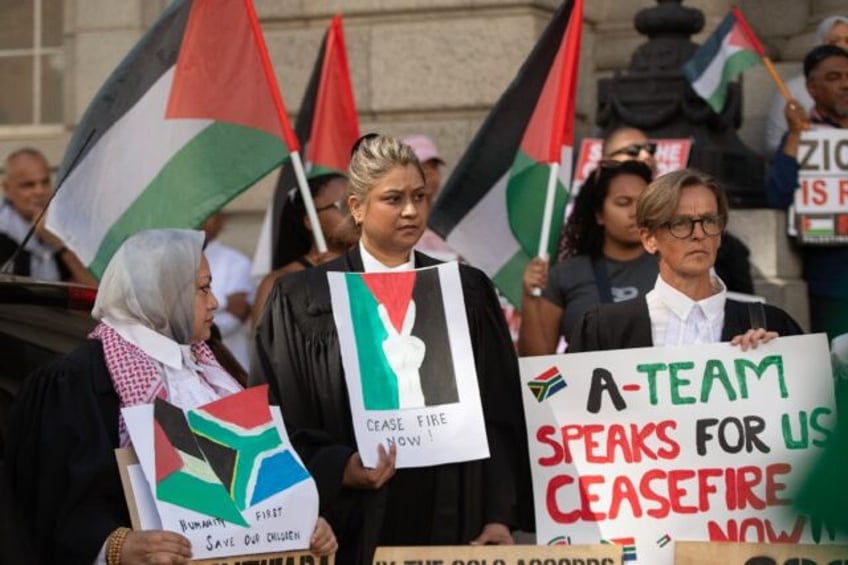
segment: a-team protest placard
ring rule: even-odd
[[[532,468],[538,544],[566,541],[577,544],[604,542],[623,544],[625,563],[673,564],[674,540],[777,542],[833,542],[821,527],[791,509],[792,494],[824,447],[835,425],[833,384],[826,336],[816,335],[780,338],[746,353],[726,343],[675,348],[647,348],[523,358],[520,362]]]
[[[794,220],[794,224],[790,224],[790,233],[796,234],[801,242],[808,245],[843,245],[848,242],[848,130],[832,128],[816,128],[802,133],[797,156],[799,167],[799,186],[794,195],[794,215],[790,215],[790,221]]]

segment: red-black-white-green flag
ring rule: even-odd
[[[305,167],[308,178],[330,173],[346,174],[352,145],[360,137],[357,112],[348,62],[341,15],[335,15],[326,32],[295,123],[295,132],[302,147],[305,158]],[[273,247],[271,267],[275,269],[283,266],[278,258],[277,248],[284,244],[287,234],[279,232],[277,222],[290,190],[298,186],[292,166],[287,165],[282,168],[274,196],[271,220],[273,227]]]
[[[259,24],[251,0],[206,1],[175,0],[106,81],[83,116],[68,147],[60,175],[69,174],[49,210],[48,227],[59,235],[97,277],[101,274],[113,253],[128,236],[146,228],[197,227],[211,214],[277,166],[299,145],[289,124]],[[82,148],[81,158],[69,169]]]
[[[520,304],[522,274],[527,264],[540,248],[541,228],[551,166],[559,167],[553,194],[553,225],[545,247],[554,254],[568,195],[574,137],[574,112],[582,22],[582,0],[569,0],[560,6],[511,84],[503,94],[477,133],[443,189],[431,213],[429,225],[469,262],[485,271],[508,300],[515,305]]]
[[[757,38],[739,9],[734,6],[714,32],[684,65],[681,70],[693,89],[716,113],[720,113],[724,107],[728,85],[746,69],[761,64],[765,53]]]

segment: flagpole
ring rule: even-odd
[[[542,259],[548,259],[548,254],[549,240],[551,231],[555,198],[555,193],[560,166],[560,162],[554,162],[550,164],[549,176],[546,191],[545,203],[543,213],[538,252],[538,257]],[[541,288],[533,288],[533,296],[541,296]]]
[[[327,252],[327,245],[320,224],[312,196],[307,181],[299,151],[291,151],[290,157],[298,183],[298,185],[312,229],[313,234],[318,252],[322,254]]]

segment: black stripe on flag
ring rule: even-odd
[[[525,131],[564,36],[573,6],[573,0],[567,0],[557,10],[515,78],[500,98],[480,128],[439,195],[430,214],[428,226],[445,239],[463,217],[473,208],[511,167]]]
[[[90,151],[115,122],[130,110],[165,72],[176,64],[183,37],[185,27],[192,4],[191,0],[175,0],[163,13],[154,25],[142,38],[112,73],[97,93],[78,124],[66,150],[58,178],[63,178],[70,172],[69,168],[91,132],[95,132],[80,158]]]
[[[271,269],[277,269],[307,253],[312,243],[308,243],[305,249],[298,253],[296,249],[288,249],[293,243],[289,240],[290,234],[280,233],[279,220],[288,198],[289,191],[298,187],[293,167],[290,162],[284,162],[279,175],[273,198],[272,229],[272,246]],[[310,139],[317,96],[322,73],[329,30],[324,35],[315,65],[301,103],[295,125],[295,133],[301,145],[301,157],[305,162],[307,150]],[[287,251],[284,255],[282,249]]]

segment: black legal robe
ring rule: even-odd
[[[371,563],[375,545],[445,545],[466,544],[477,536],[485,523],[498,522],[513,528],[532,529],[532,499],[526,436],[516,355],[492,284],[481,271],[461,264],[460,275],[491,456],[485,460],[401,470],[379,491],[367,491],[344,488],[341,482],[346,461],[357,449],[337,333],[333,319],[327,271],[363,272],[362,262],[358,247],[330,263],[280,278],[273,289],[255,335],[259,367],[254,367],[251,384],[268,381],[272,405],[279,403],[293,444],[317,482],[323,514],[335,529],[340,545],[337,561],[342,565]],[[415,252],[416,268],[438,264],[436,260]]]
[[[567,353],[645,347],[653,346],[651,323],[646,298],[642,296],[635,299],[619,303],[603,304],[588,310],[576,324],[568,346]],[[751,319],[760,316],[756,311],[761,308],[764,315],[765,329],[776,332],[781,336],[786,336],[803,334],[803,330],[787,313],[776,307],[765,304],[751,304],[728,299],[725,303],[725,317],[721,340],[728,341],[754,327]]]
[[[16,398],[10,424],[10,435],[4,463],[4,487],[10,503],[2,509],[8,524],[17,529],[7,537],[17,546],[15,555],[27,555],[27,560],[10,562],[54,563],[91,565],[110,532],[120,526],[130,527],[130,519],[113,450],[119,446],[118,429],[119,401],[106,366],[100,341],[90,339],[69,355],[35,372],[27,378]]]

